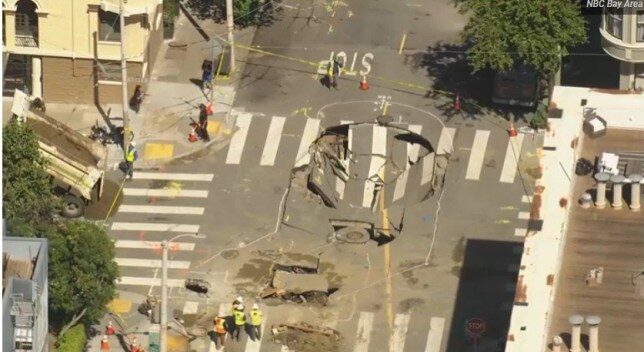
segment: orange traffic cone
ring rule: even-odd
[[[456,94],[454,102],[454,106],[453,107],[456,112],[460,112],[461,110],[460,94]]]
[[[198,137],[195,131],[196,129],[196,127],[192,129],[188,136],[188,137],[189,142],[196,142],[198,139]]]
[[[108,321],[108,324],[106,328],[106,335],[114,335],[115,331],[115,330],[112,324],[112,321]]]
[[[363,90],[368,90],[369,88],[369,86],[366,79],[366,76],[363,76],[360,82],[360,89]]]
[[[104,335],[102,340],[101,341],[101,350],[104,351],[109,351],[109,349],[110,349],[108,340],[107,335]]]
[[[508,132],[510,137],[516,137],[518,133],[514,126],[514,125],[511,121],[509,130]]]
[[[208,102],[206,105],[206,111],[207,115],[212,115],[214,112],[214,104],[212,102]]]

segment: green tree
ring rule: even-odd
[[[163,0],[163,18],[164,20],[169,22],[173,22],[175,18],[179,15],[180,9],[179,4],[180,0]]]
[[[115,297],[115,281],[118,277],[118,268],[114,260],[114,245],[112,241],[106,234],[103,228],[87,221],[68,221],[60,224],[49,237],[49,299],[50,316],[55,317],[54,326],[59,328],[62,324],[67,323],[61,330],[61,336],[67,328],[74,325],[78,322],[89,324],[94,323],[105,314],[107,303]]]
[[[15,235],[32,236],[43,236],[42,232],[53,224],[53,216],[59,204],[58,199],[53,194],[50,178],[45,170],[46,161],[40,154],[36,135],[29,127],[12,119],[3,129],[2,141],[3,145],[3,173],[2,177],[3,187],[3,216]]]
[[[509,0],[455,0],[461,4],[461,10],[469,14],[469,21],[462,33],[462,38],[473,45],[467,51],[469,61],[475,71],[485,68],[504,71],[510,69],[517,61],[533,68],[545,78],[559,69],[560,57],[569,54],[566,48],[585,42],[586,38],[585,22],[582,16],[579,3],[568,0],[531,0],[527,1]]]
[[[271,23],[275,18],[276,12],[280,10],[279,6],[280,0],[233,0],[233,15],[235,25],[240,27],[257,26]],[[226,21],[226,0],[187,0],[185,3],[186,7],[190,9],[192,14],[203,20],[210,18],[220,23]]]

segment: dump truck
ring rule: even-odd
[[[62,216],[73,218],[82,216],[87,205],[91,202],[98,201],[102,195],[105,172],[107,165],[107,148],[98,141],[94,141],[44,113],[43,109],[34,108],[34,98],[16,89],[12,110],[13,115],[32,129],[38,138],[39,150],[46,161],[46,172],[51,176],[55,194],[63,199]]]

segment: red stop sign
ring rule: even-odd
[[[484,333],[486,329],[486,323],[483,319],[477,318],[472,318],[467,320],[466,325],[466,330],[468,334],[469,335],[476,338],[481,336]]]

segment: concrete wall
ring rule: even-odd
[[[98,69],[94,64],[94,60],[53,57],[43,57],[43,96],[46,102],[59,102],[92,104],[96,103],[101,104],[121,103],[121,82],[99,82],[97,73]],[[134,88],[142,78],[142,64],[137,62],[128,62],[128,77],[132,79],[128,85],[129,97],[133,94]]]

